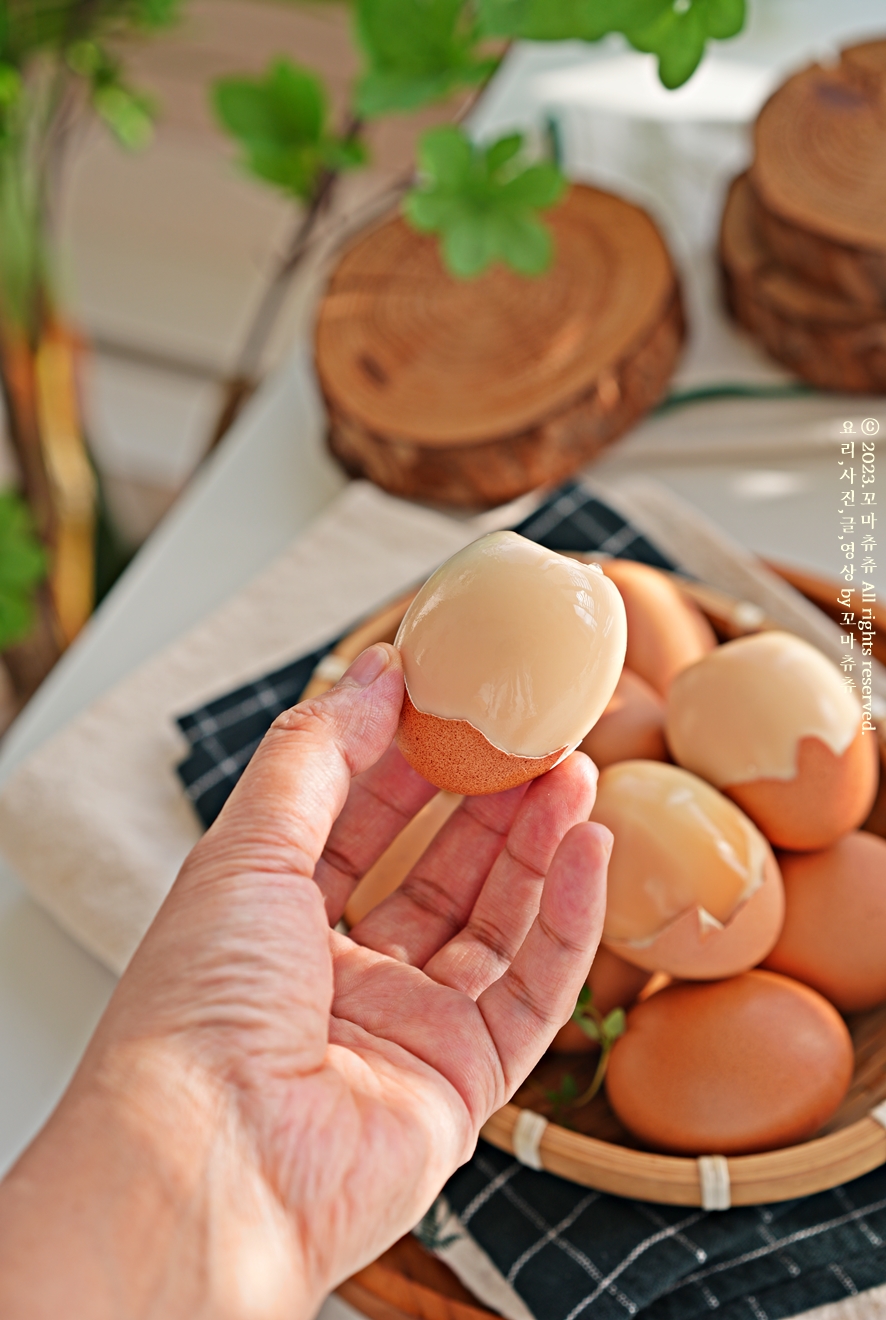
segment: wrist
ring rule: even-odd
[[[295,1230],[247,1145],[233,1092],[169,1048],[148,1042],[110,1052],[95,1064],[88,1059],[53,1117],[0,1188],[0,1313],[12,1320],[65,1315],[72,1320],[174,1320],[199,1316],[221,1320],[271,1320],[312,1315],[321,1300],[306,1283]]]

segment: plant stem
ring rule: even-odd
[[[257,307],[233,371],[225,382],[223,399],[206,452],[214,450],[256,388],[262,355],[284,304],[292,278],[309,250],[315,229],[323,213],[330,206],[340,175],[340,170],[324,170],[320,175],[311,201],[297,225],[288,249],[274,271]],[[350,120],[343,135],[345,142],[350,143],[357,139],[363,122],[354,115]]]

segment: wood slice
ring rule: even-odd
[[[563,479],[631,425],[662,396],[685,332],[675,269],[658,230],[644,211],[608,193],[573,185],[565,201],[548,216],[557,244],[553,268],[541,278],[522,277],[499,265],[475,281],[455,280],[442,266],[435,238],[416,234],[400,217],[387,221],[357,241],[338,263],[320,306],[316,335],[316,365],[329,414],[329,446],[352,474],[366,476],[392,493],[465,507],[489,507],[540,485]]]
[[[847,48],[836,67],[814,65],[795,75],[774,93],[761,112],[755,130],[756,157],[749,174],[761,207],[759,226],[771,251],[782,263],[816,284],[826,286],[865,306],[886,307],[886,39]]]
[[[736,318],[761,340],[769,352],[801,377],[822,388],[851,392],[877,393],[886,391],[886,310],[852,302],[839,293],[814,286],[776,260],[757,227],[754,199],[746,174],[732,183],[726,202],[720,233],[720,254],[729,305]]]

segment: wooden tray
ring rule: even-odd
[[[574,1182],[614,1194],[661,1203],[702,1206],[702,1171],[697,1159],[664,1155],[642,1150],[619,1123],[602,1094],[574,1116],[576,1131],[550,1120],[552,1108],[544,1093],[557,1089],[563,1076],[570,1072],[583,1090],[594,1066],[593,1055],[546,1055],[512,1100],[488,1120],[480,1135],[499,1148],[513,1153],[513,1132],[522,1108],[532,1109],[549,1119],[538,1148],[542,1168]],[[756,1204],[810,1195],[856,1177],[886,1162],[886,1116],[882,1123],[869,1116],[872,1109],[886,1101],[886,1004],[847,1019],[855,1047],[856,1064],[852,1084],[843,1105],[825,1129],[814,1138],[776,1151],[727,1159],[730,1205]],[[334,653],[341,665],[328,657],[304,694],[313,696],[324,690],[364,647],[378,641],[391,641],[414,593],[409,593],[373,616],[342,641]],[[747,604],[707,586],[679,578],[680,589],[703,610],[721,640],[782,626],[747,609]],[[832,617],[836,617],[838,586],[821,578],[771,565],[777,572]],[[880,792],[865,827],[886,838],[886,742],[878,729],[881,764]],[[875,648],[882,658],[886,631]],[[752,628],[742,621],[749,616],[757,618]]]

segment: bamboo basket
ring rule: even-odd
[[[850,1089],[838,1113],[816,1137],[789,1147],[760,1154],[718,1159],[720,1178],[727,1172],[726,1205],[748,1205],[796,1198],[822,1191],[859,1176],[886,1162],[886,1004],[847,1019],[855,1049],[855,1070]],[[665,1155],[642,1150],[619,1123],[602,1093],[573,1117],[581,1130],[571,1130],[549,1120],[536,1146],[538,1166],[576,1183],[621,1196],[662,1203],[692,1206],[711,1205],[705,1166],[698,1159]],[[593,1056],[547,1055],[509,1103],[491,1117],[482,1130],[484,1140],[514,1154],[514,1131],[522,1109],[532,1109],[548,1120],[552,1108],[544,1093],[556,1088],[564,1073],[571,1072],[583,1090],[594,1068]],[[305,697],[324,692],[364,647],[380,641],[391,641],[414,593],[409,593],[386,607],[352,632],[321,665],[305,692]],[[747,609],[747,603],[700,583],[677,578],[680,589],[702,609],[722,641],[781,625]],[[837,586],[816,576],[769,565],[833,619],[838,617]],[[864,827],[886,838],[886,740],[878,728],[881,780],[877,801]],[[886,659],[886,630],[875,640],[875,655]],[[756,614],[753,627],[742,621]],[[870,1116],[880,1105],[879,1120]]]

